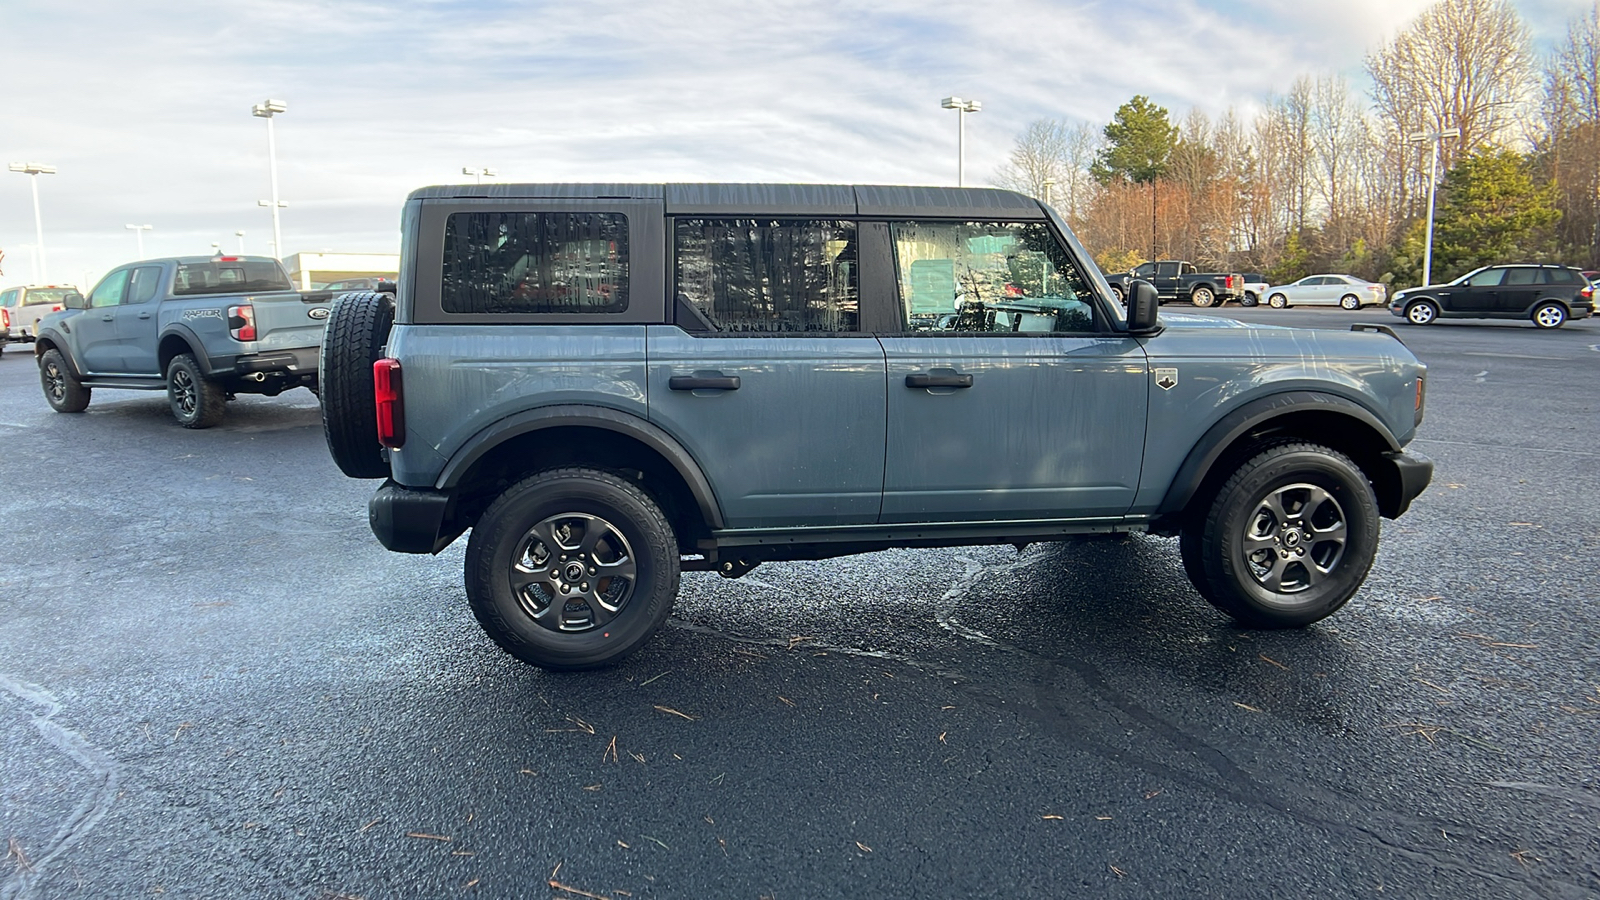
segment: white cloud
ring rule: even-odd
[[[952,183],[956,120],[936,102],[951,93],[984,100],[985,111],[968,119],[968,177],[982,177],[1003,162],[1016,132],[1040,116],[1071,116],[1101,122],[1134,93],[1146,93],[1174,110],[1250,108],[1306,71],[1358,72],[1364,55],[1422,8],[1424,0],[1119,0],[972,2],[693,2],[322,2],[253,0],[230,4],[12,1],[0,15],[0,154],[59,165],[60,174],[39,179],[53,279],[87,282],[136,253],[124,223],[153,223],[145,248],[150,255],[208,252],[211,240],[231,249],[241,227],[252,252],[265,252],[271,219],[255,202],[268,194],[264,124],[248,108],[268,96],[288,100],[291,110],[277,120],[286,250],[394,250],[403,196],[423,184],[459,181],[462,165],[493,166],[511,181],[715,180]],[[33,213],[25,179],[6,172],[0,180],[0,246],[8,251],[6,284],[29,279]],[[1538,8],[1546,34],[1586,7],[1584,0],[1526,0]]]

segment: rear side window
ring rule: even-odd
[[[19,297],[21,292],[20,289],[17,289],[0,293],[0,306],[7,307],[13,307],[17,306]]]
[[[529,212],[453,213],[446,221],[441,303],[445,313],[480,314],[525,313],[529,314],[618,313],[627,310],[629,265],[627,216],[615,213]]]
[[[141,267],[134,270],[128,294],[124,299],[124,303],[137,304],[148,302],[155,298],[161,273],[161,267]]]
[[[1514,268],[1508,270],[1504,281],[1504,285],[1531,285],[1540,283],[1540,270],[1532,268]]]
[[[224,259],[218,258],[201,262],[179,263],[174,277],[173,296],[181,296],[289,291],[293,289],[288,276],[278,261],[266,259]]]
[[[1580,284],[1580,274],[1574,270],[1561,268],[1547,268],[1543,270],[1545,277],[1545,283],[1554,284]]]
[[[769,333],[820,332],[854,332],[859,330],[859,309],[856,224],[842,221],[786,221],[743,219],[678,219],[675,228],[676,286],[678,299],[692,306],[719,331]]]

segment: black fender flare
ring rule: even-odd
[[[471,437],[449,460],[437,479],[435,488],[448,491],[454,490],[476,462],[505,441],[530,433],[557,427],[580,426],[606,430],[638,440],[662,456],[684,480],[708,526],[713,529],[723,529],[725,525],[714,491],[700,466],[680,444],[661,428],[637,416],[607,407],[575,404],[535,408],[511,415],[492,424]]]
[[[1261,397],[1235,408],[1213,424],[1191,450],[1175,476],[1157,512],[1161,515],[1180,513],[1199,490],[1212,468],[1234,442],[1261,424],[1289,413],[1309,411],[1330,412],[1347,416],[1371,428],[1387,445],[1387,453],[1399,453],[1402,448],[1387,427],[1368,409],[1344,397],[1315,391],[1294,390]]]
[[[191,354],[194,355],[203,375],[210,377],[213,373],[213,369],[209,355],[204,349],[205,345],[192,330],[178,323],[173,323],[162,329],[157,338],[158,359],[160,346],[168,337],[175,336],[181,339],[189,346]],[[164,370],[158,374],[164,378],[166,374]]]
[[[38,332],[35,341],[35,353],[39,358],[46,352],[43,348],[47,342],[51,348],[59,352],[72,375],[80,380],[86,376],[70,351],[70,343],[56,327],[52,328]]]

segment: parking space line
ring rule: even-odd
[[[1461,355],[1468,356],[1537,360],[1560,361],[1570,361],[1572,357],[1560,357],[1480,351],[1463,351]]]

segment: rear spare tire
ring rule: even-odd
[[[332,458],[345,475],[355,478],[385,478],[391,469],[377,436],[373,363],[381,357],[394,321],[394,301],[390,294],[376,292],[354,292],[337,297],[330,311],[319,353],[318,393],[325,439]]]

